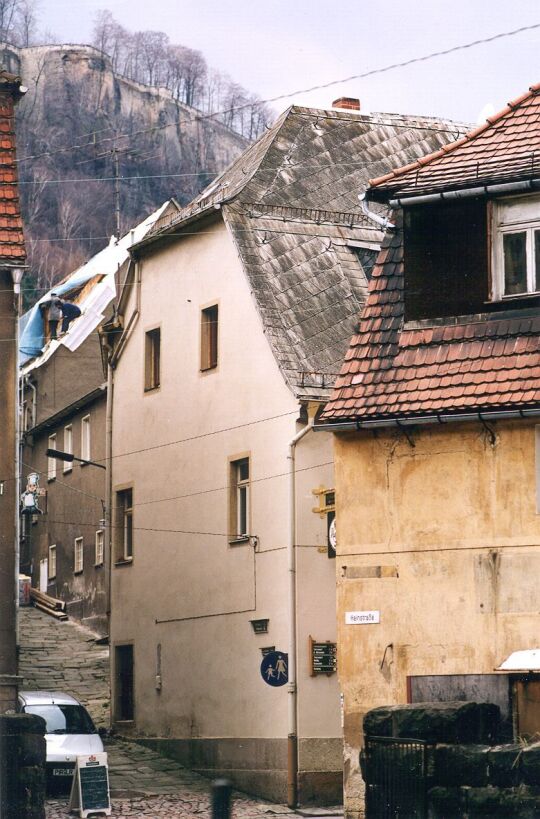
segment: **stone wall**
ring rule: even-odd
[[[377,750],[368,741],[374,737],[417,740],[425,741],[425,807],[418,800],[418,817],[426,815],[429,819],[498,819],[533,819],[540,816],[540,742],[531,744],[497,744],[501,726],[499,709],[496,705],[465,702],[454,702],[382,707],[368,712],[363,720],[367,747],[361,757],[362,774],[366,783],[366,819],[378,819],[377,804],[394,800],[404,805],[410,798],[410,793],[399,794],[399,787],[392,797],[382,771],[381,758],[385,752],[383,743]],[[412,788],[413,778],[418,776],[418,768],[412,768],[416,763],[404,754],[399,764],[411,769],[401,771],[404,790]]]
[[[45,731],[45,721],[39,716],[27,714],[1,714],[0,719],[0,816],[4,819],[45,819],[45,768],[46,746],[44,735]]]

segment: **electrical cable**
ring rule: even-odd
[[[204,121],[229,113],[237,112],[252,107],[277,102],[301,94],[305,94],[324,89],[337,85],[385,73],[471,48],[540,28],[540,22],[507,31],[442,50],[437,51],[421,56],[412,58],[343,78],[263,99],[255,103],[251,102],[207,114],[199,114],[195,115],[195,121]],[[172,122],[109,137],[102,137],[101,143],[115,141],[125,138],[129,138],[178,126],[183,124],[183,120],[176,120]],[[93,142],[80,145],[67,146],[50,151],[23,157],[15,161],[19,163],[72,150],[96,146]]]

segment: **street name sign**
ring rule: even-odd
[[[78,811],[81,819],[85,819],[92,813],[102,813],[110,817],[111,812],[107,757],[107,753],[97,753],[92,755],[77,756],[72,785],[69,804],[70,811]]]
[[[345,613],[345,623],[352,625],[361,625],[376,624],[380,623],[380,611],[376,610],[369,611],[353,611]]]

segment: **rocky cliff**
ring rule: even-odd
[[[212,119],[206,118],[197,110],[174,99],[168,89],[145,86],[114,73],[109,58],[92,46],[58,45],[23,48],[1,46],[3,68],[21,76],[29,91],[17,108],[17,135],[20,183],[30,266],[29,284],[33,279],[37,291],[48,287],[106,244],[111,234],[117,232],[117,204],[122,233],[170,196],[185,204],[248,145],[244,138]]]

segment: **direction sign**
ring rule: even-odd
[[[260,672],[263,679],[267,684],[273,687],[278,687],[282,686],[288,682],[288,657],[287,653],[279,651],[274,651],[264,655],[260,668]]]

